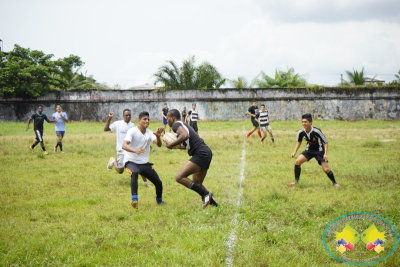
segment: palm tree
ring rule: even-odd
[[[364,67],[361,68],[363,69],[359,72],[353,69],[353,72],[349,71],[346,71],[347,76],[349,81],[346,81],[347,84],[356,85],[364,85],[366,80],[364,74]]]
[[[229,80],[233,88],[241,89],[248,88],[249,88],[248,81],[247,82],[246,78],[240,76],[235,80]]]
[[[306,85],[306,80],[292,68],[289,69],[286,71],[275,69],[275,73],[274,78],[270,77],[262,71],[259,73],[261,74],[257,75],[262,77],[256,82],[259,88],[274,88],[297,87],[305,87]]]
[[[155,78],[155,83],[153,84],[162,83],[164,88],[165,89],[201,89],[220,88],[221,85],[225,83],[225,80],[214,66],[207,62],[204,62],[197,66],[196,67],[195,60],[195,56],[192,56],[187,59],[183,60],[181,67],[178,67],[176,63],[172,60],[168,60],[166,65],[159,67],[158,71],[153,75]]]

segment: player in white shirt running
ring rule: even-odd
[[[57,137],[57,143],[55,147],[54,145],[54,153],[58,152],[57,151],[57,148],[60,147],[60,153],[64,153],[62,146],[62,142],[65,132],[66,128],[65,126],[69,121],[67,114],[64,112],[62,112],[62,109],[61,104],[57,104],[56,107],[56,112],[52,114],[52,119],[57,121],[55,124],[55,130]]]
[[[158,128],[156,132],[152,132],[151,130],[147,129],[150,121],[148,112],[141,112],[139,115],[139,126],[129,129],[124,139],[122,147],[124,151],[124,165],[127,171],[131,176],[131,191],[132,207],[138,209],[138,175],[144,175],[154,184],[156,192],[156,204],[161,205],[165,204],[162,200],[163,187],[162,182],[153,167],[153,163],[149,163],[150,145],[151,142],[161,148],[162,142],[160,137],[164,130],[164,128]]]
[[[111,171],[114,166],[116,171],[121,175],[124,171],[124,152],[122,148],[123,141],[127,132],[131,128],[136,126],[131,122],[131,112],[128,108],[123,111],[123,120],[119,120],[114,122],[110,125],[110,123],[115,113],[109,112],[108,119],[104,128],[104,131],[116,131],[116,141],[117,161],[115,158],[111,157],[107,165],[107,171]],[[143,181],[148,188],[152,188],[150,184],[148,183],[146,177],[142,176]]]

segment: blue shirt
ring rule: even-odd
[[[52,118],[53,120],[57,120],[57,123],[55,123],[55,131],[65,131],[66,128],[65,127],[66,122],[64,120],[60,115],[58,112],[54,112],[56,113],[53,113]],[[66,113],[65,112],[61,112],[62,116],[66,119],[68,119],[68,117]]]

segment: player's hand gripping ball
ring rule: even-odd
[[[177,140],[177,135],[174,133],[165,133],[163,137],[163,141],[166,142],[171,143]],[[181,144],[177,145],[171,148],[174,149],[180,149],[180,145]]]

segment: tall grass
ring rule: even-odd
[[[199,122],[201,136],[213,151],[213,160],[204,185],[213,192],[220,207],[201,210],[201,200],[198,195],[175,182],[175,173],[189,157],[184,151],[169,150],[153,146],[150,159],[163,182],[165,207],[155,206],[155,192],[139,184],[139,207],[137,211],[130,207],[130,179],[127,173],[106,172],[106,165],[110,156],[115,156],[115,134],[102,132],[104,125],[100,123],[68,123],[63,145],[66,154],[53,154],[52,148],[56,143],[53,125],[45,124],[44,140],[50,155],[43,155],[37,146],[33,155],[28,150],[34,139],[33,130],[25,132],[26,123],[0,123],[0,266],[40,266],[55,265],[80,266],[226,266],[227,241],[232,231],[237,235],[233,256],[233,266],[342,266],[323,249],[322,237],[325,227],[336,217],[350,212],[361,211],[376,213],[389,220],[400,230],[399,197],[400,122],[370,121],[347,122],[343,121],[315,121],[314,125],[322,129],[329,141],[330,166],[341,188],[336,190],[314,159],[303,165],[300,186],[288,189],[285,184],[293,180],[294,160],[290,156],[295,144],[295,134],[302,127],[300,122],[272,122],[275,144],[268,139],[261,145],[256,133],[244,141],[244,134],[252,126],[247,122]],[[400,266],[399,249],[391,257],[375,266]],[[239,180],[243,142],[246,142],[245,179],[241,185]],[[239,206],[236,205],[240,185],[244,192]],[[156,122],[150,125],[150,129],[156,129],[162,123]],[[236,215],[237,225],[233,224]]]

